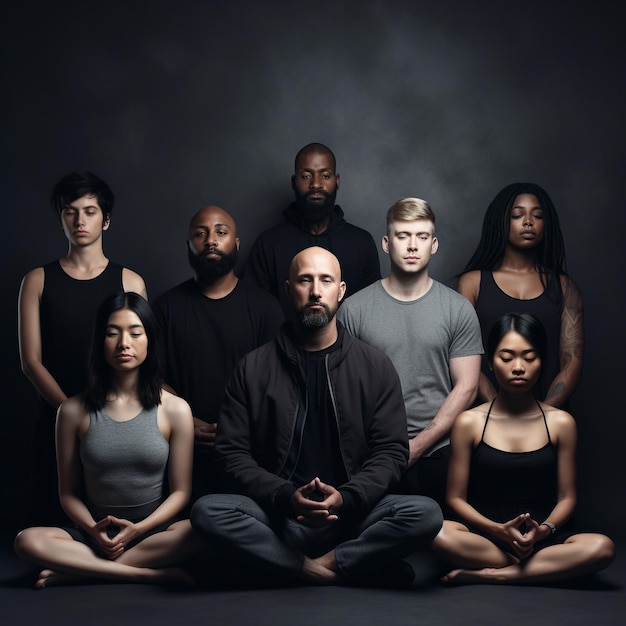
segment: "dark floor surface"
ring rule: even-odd
[[[136,626],[185,625],[225,626],[230,625],[286,625],[347,626],[435,624],[444,626],[467,625],[541,626],[545,625],[626,626],[626,540],[617,541],[617,558],[611,566],[594,577],[562,585],[511,587],[476,585],[449,588],[425,580],[431,570],[421,562],[418,580],[411,588],[399,590],[337,587],[284,587],[229,589],[170,590],[154,586],[110,583],[57,587],[36,591],[31,587],[37,570],[13,556],[9,540],[3,538],[0,554],[0,625],[5,626],[28,626],[32,624],[73,626],[128,625]]]

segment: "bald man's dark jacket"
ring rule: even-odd
[[[227,491],[249,496],[270,513],[288,514],[290,499],[296,488],[290,481],[294,469],[293,455],[289,454],[294,444],[298,445],[303,429],[302,411],[306,411],[306,387],[298,356],[298,350],[291,337],[287,324],[277,338],[246,355],[237,365],[228,385],[220,415],[215,448],[217,469]],[[333,485],[344,497],[343,515],[367,513],[402,477],[408,458],[408,441],[404,403],[399,378],[389,358],[381,351],[353,337],[338,323],[340,348],[326,355],[326,377],[339,435],[339,445],[347,479],[343,485]]]

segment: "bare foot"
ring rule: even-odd
[[[35,589],[43,589],[47,587],[71,584],[78,582],[81,578],[81,577],[60,573],[50,569],[44,569],[39,573],[38,578],[35,584]]]
[[[172,567],[152,570],[148,579],[136,580],[131,582],[151,583],[167,586],[184,587],[195,587],[195,581],[192,575],[184,569]],[[116,581],[121,582],[125,582],[125,579],[97,578],[92,578],[61,573],[50,569],[45,569],[40,572],[37,580],[35,584],[35,589],[43,589],[47,587],[74,584],[87,581],[106,582]],[[126,580],[127,583],[132,581]],[[151,570],[144,570],[148,572]]]
[[[165,568],[157,570],[159,574],[156,582],[167,586],[188,587],[194,587],[196,583],[194,578],[188,571],[183,568],[175,567],[170,568]]]
[[[506,579],[501,570],[503,568],[483,568],[478,570],[466,569],[459,569],[453,570],[440,579],[443,584],[450,585],[484,583],[494,584],[505,583]]]
[[[307,581],[319,585],[331,585],[339,583],[339,574],[320,562],[320,559],[310,559],[306,556],[305,558],[301,572],[301,576]]]

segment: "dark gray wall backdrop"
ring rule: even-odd
[[[2,283],[3,301],[1,395],[4,422],[1,453],[2,495],[3,523],[16,526],[23,503],[33,405],[30,386],[19,370],[15,310],[20,280],[27,271],[65,253],[66,243],[47,202],[54,180],[71,169],[91,169],[108,181],[118,197],[111,228],[104,237],[107,255],[144,275],[151,297],[189,276],[185,251],[186,222],[193,212],[208,202],[223,206],[237,219],[244,259],[257,233],[276,222],[291,197],[289,180],[296,151],[311,140],[326,143],[335,151],[342,183],[338,198],[349,219],[381,239],[386,208],[406,195],[427,198],[437,215],[440,249],[431,266],[434,277],[446,282],[463,267],[478,240],[483,213],[496,192],[511,181],[534,181],[548,189],[561,216],[571,273],[585,295],[587,340],[584,378],[572,405],[580,430],[580,520],[590,527],[619,533],[625,526],[623,379],[624,242],[623,173],[624,166],[625,52],[619,16],[609,2],[488,1],[462,2],[347,1],[304,3],[280,1],[132,1],[123,2],[25,2],[4,9],[2,32]]]

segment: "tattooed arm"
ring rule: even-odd
[[[546,403],[556,407],[562,407],[569,398],[579,383],[582,371],[584,346],[583,307],[582,294],[572,279],[562,275],[561,280],[563,292],[563,307],[561,318],[559,349],[560,370],[550,385],[545,399]]]

